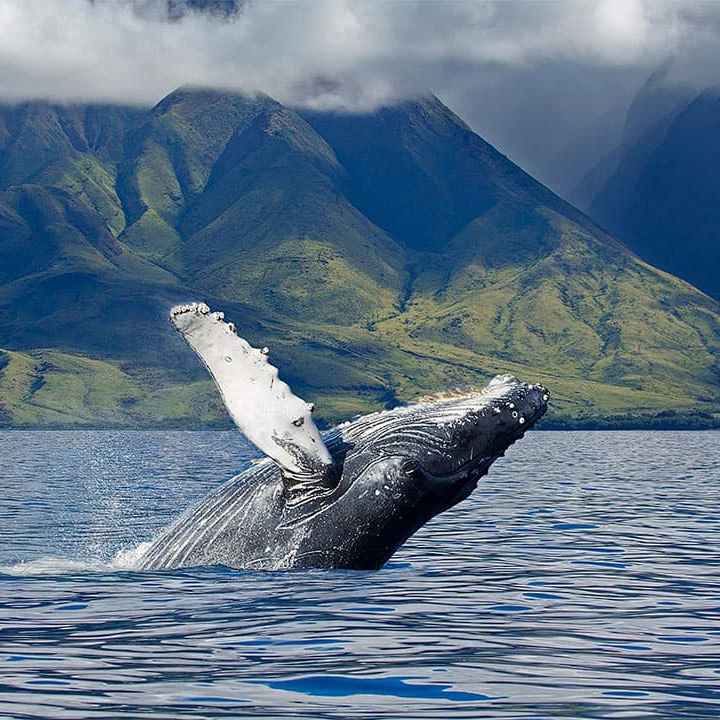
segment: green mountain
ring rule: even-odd
[[[556,402],[549,424],[622,425],[713,425],[720,419],[720,305],[686,283],[649,266],[487,144],[436,98],[427,98],[363,115],[299,112],[266,98],[181,88],[149,111],[99,106],[67,107],[33,104],[0,109],[0,349],[0,423],[12,426],[206,426],[228,424],[205,372],[166,322],[167,309],[176,302],[199,298],[223,309],[250,342],[268,346],[284,378],[329,421],[437,392],[478,385],[497,372],[508,371],[550,385]]]

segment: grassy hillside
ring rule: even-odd
[[[283,377],[306,399],[316,401],[321,419],[327,422],[450,389],[478,386],[495,373],[507,371],[551,387],[555,402],[548,424],[720,426],[720,306],[693,287],[644,263],[484,142],[433,97],[366,115],[300,114],[270,99],[182,89],[148,111],[32,105],[0,111],[0,367],[0,424],[11,426],[200,427],[229,423],[204,371],[166,321],[167,309],[176,302],[199,298],[223,309],[252,343],[269,346]]]

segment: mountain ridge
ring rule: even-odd
[[[32,104],[0,110],[0,268],[0,343],[6,363],[0,370],[0,422],[10,426],[220,426],[228,424],[203,369],[166,323],[166,312],[173,303],[199,298],[224,310],[251,343],[269,346],[282,375],[305,399],[317,401],[320,417],[328,422],[450,388],[478,386],[494,373],[509,371],[555,389],[554,423],[592,426],[628,423],[714,425],[720,416],[720,307],[693,287],[642,262],[624,246],[496,151],[436,98],[423,98],[362,115],[297,111],[263,95],[253,97],[182,87],[148,110]]]

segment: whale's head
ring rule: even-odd
[[[366,510],[369,532],[395,548],[432,517],[454,505],[469,495],[493,462],[542,417],[547,410],[549,394],[543,386],[524,383],[511,376],[497,376],[481,391],[440,399],[366,416],[339,428],[347,451],[344,458],[341,483],[356,506],[361,503]]]

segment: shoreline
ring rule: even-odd
[[[673,423],[652,423],[631,420],[611,423],[595,419],[584,422],[577,422],[552,420],[532,429],[528,432],[629,432],[633,431],[684,432],[720,431],[720,420],[702,423],[683,422]],[[170,425],[148,426],[85,425],[51,426],[0,426],[0,433],[7,432],[240,432],[237,428],[230,426],[186,426]],[[335,427],[329,425],[320,430],[322,431]]]

